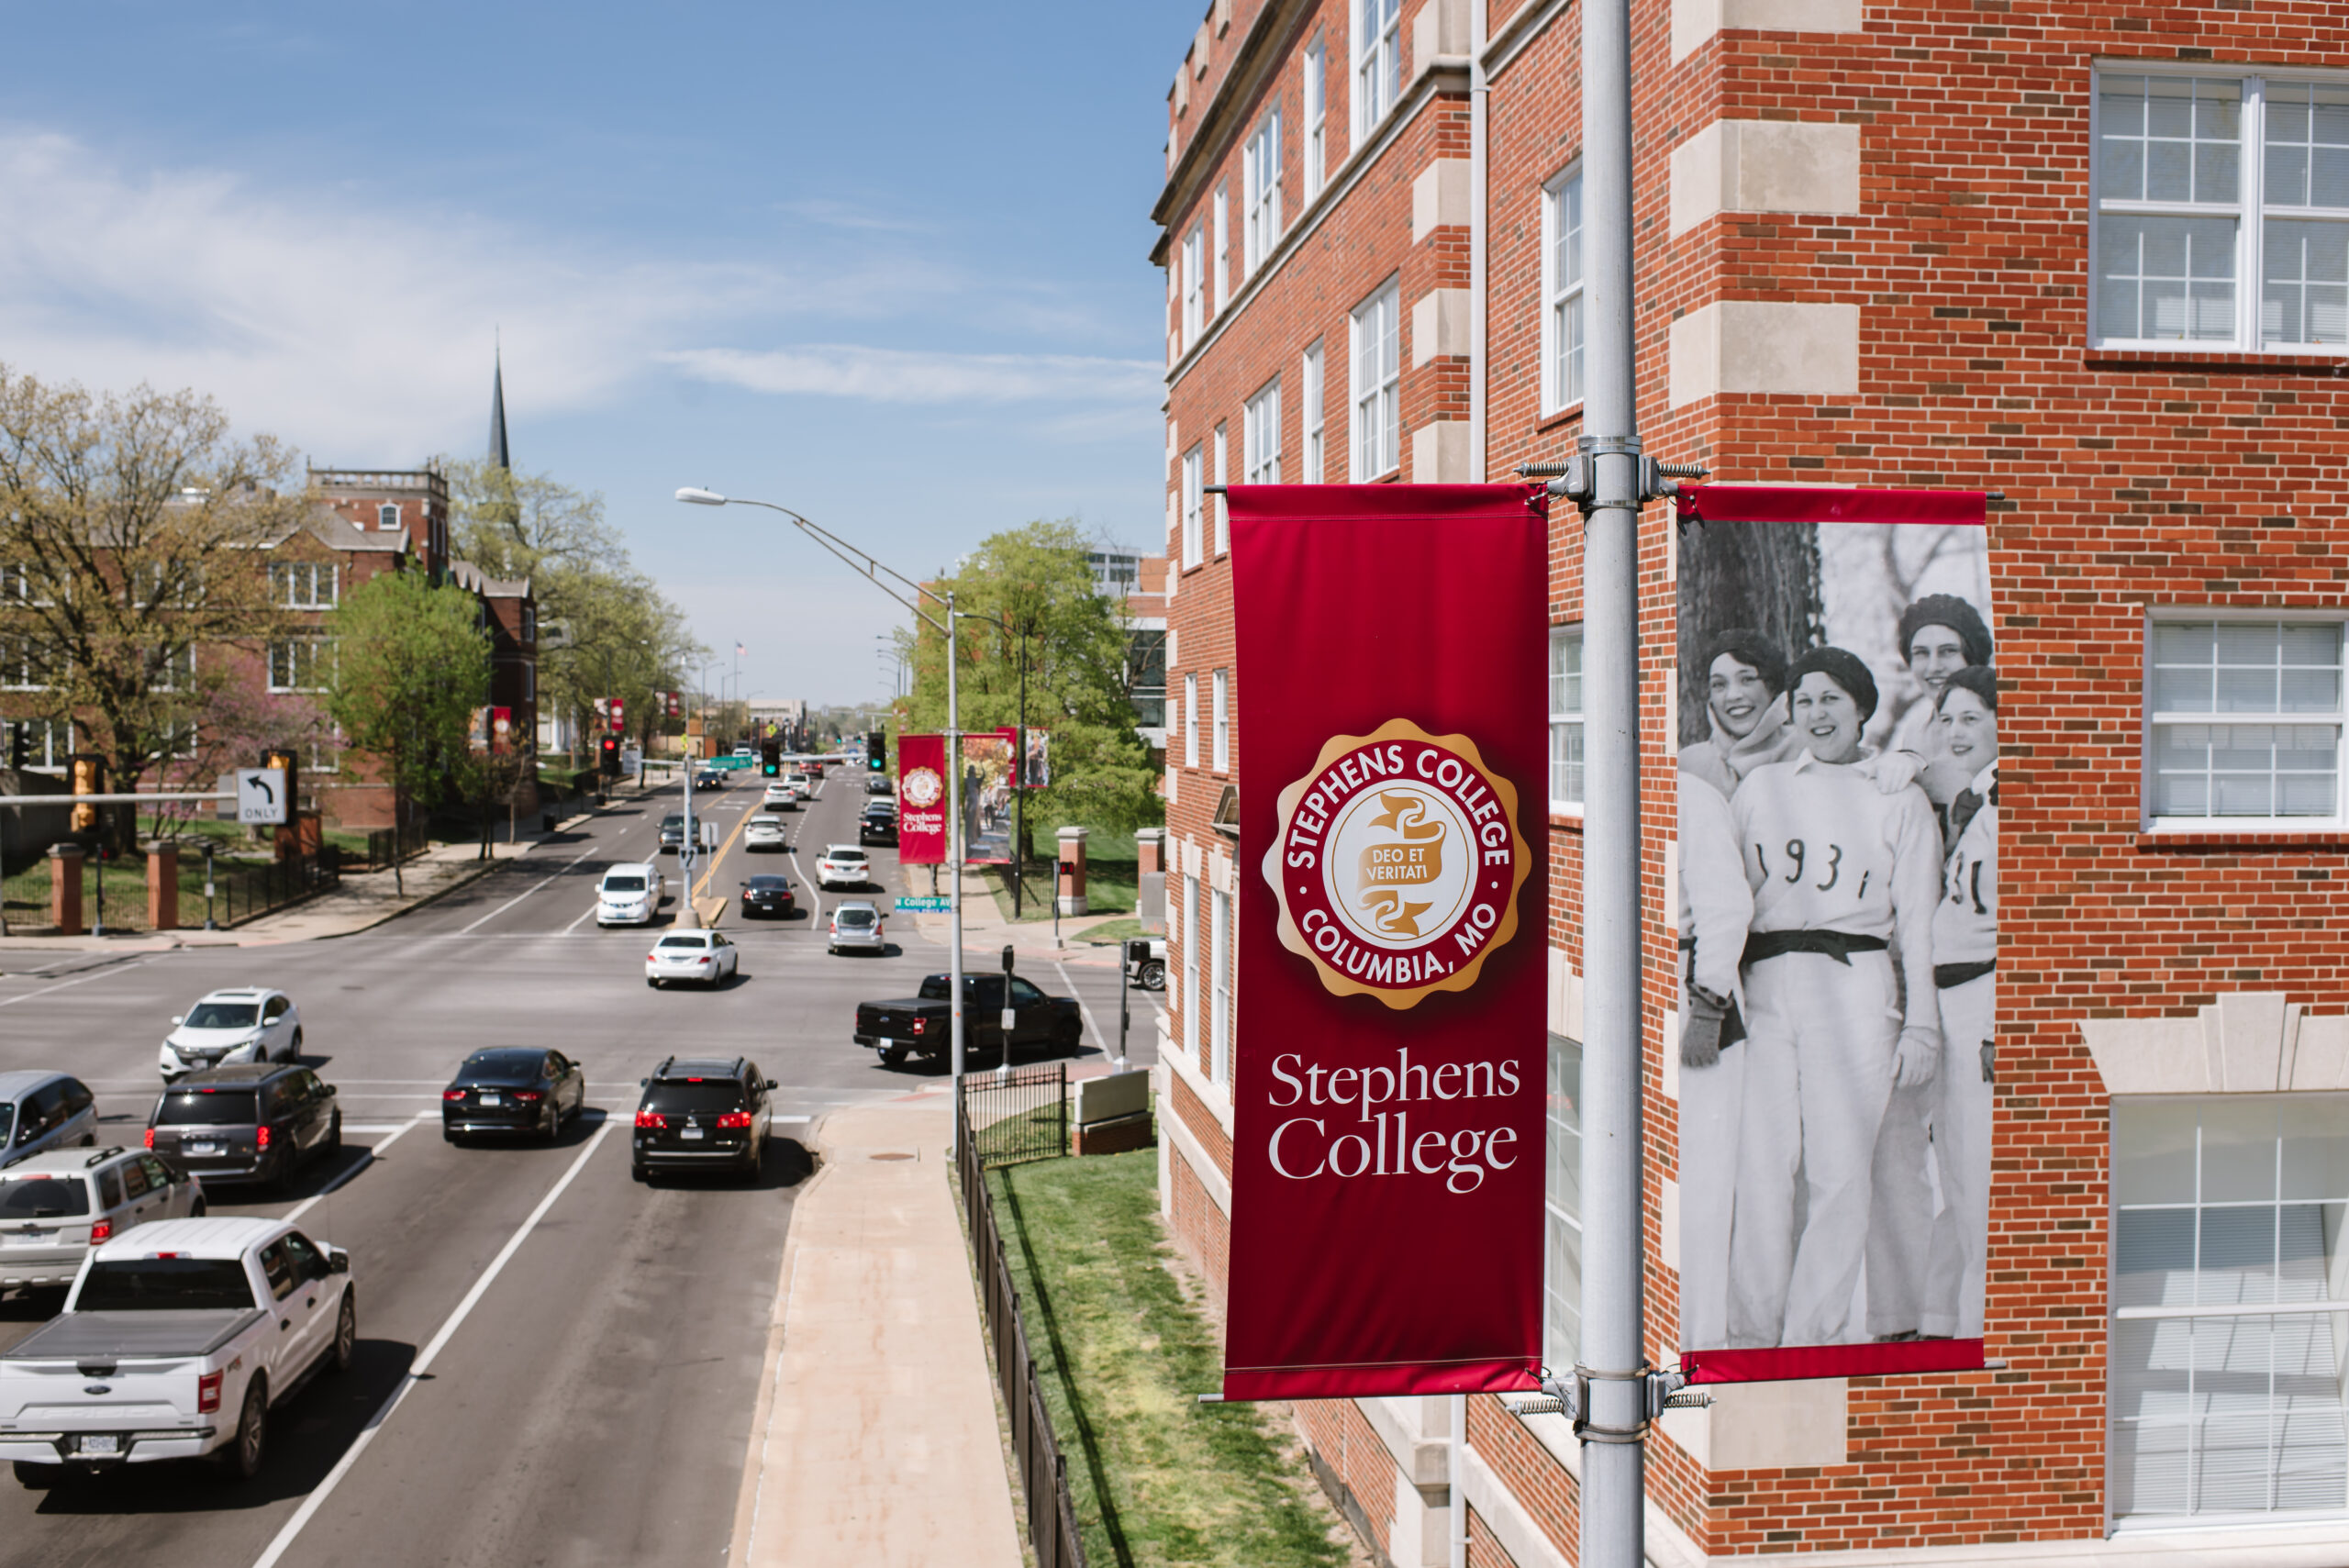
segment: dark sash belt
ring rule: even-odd
[[[1936,964],[1933,971],[1936,987],[1940,989],[1954,988],[1994,973],[1995,960]]]
[[[1848,966],[1851,953],[1886,951],[1888,945],[1883,938],[1829,930],[1786,930],[1749,933],[1741,962],[1749,965],[1787,953],[1812,953],[1829,956]]]

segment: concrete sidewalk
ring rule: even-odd
[[[817,1132],[824,1165],[795,1206],[729,1562],[765,1568],[1017,1568],[1022,1562],[978,1305],[950,1180],[951,1098],[942,1088],[830,1114]]]

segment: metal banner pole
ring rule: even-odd
[[[963,875],[961,792],[962,777],[957,675],[955,594],[951,590],[946,594],[947,623],[946,645],[949,727],[946,738],[950,927],[951,1073],[956,1116],[954,1123],[955,1154],[961,1153],[963,1088],[965,1062],[965,1022],[962,892]]]

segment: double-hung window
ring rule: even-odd
[[[1353,142],[1359,147],[1395,107],[1400,97],[1401,68],[1399,28],[1400,0],[1353,0]]]
[[[1204,497],[1203,450],[1195,444],[1182,458],[1181,488],[1181,518],[1182,566],[1186,569],[1199,565],[1204,562],[1204,536],[1201,509]]]
[[[1185,765],[1196,768],[1199,763],[1198,724],[1198,677],[1195,672],[1184,676],[1183,728],[1185,736]]]
[[[1281,112],[1276,103],[1246,143],[1243,154],[1243,270],[1252,276],[1278,242],[1282,229],[1281,183]]]
[[[2108,1485],[2115,1520],[2157,1524],[2296,1516],[2349,1518],[2349,1431],[2344,1430],[2344,1367],[2349,1360],[2349,1251],[2343,1220],[2349,1205],[2349,1094],[2124,1098],[2114,1102]]]
[[[1549,651],[1549,799],[1552,812],[1580,814],[1585,796],[1585,748],[1582,665],[1583,641],[1581,627],[1553,628]]]
[[[1583,1052],[1580,1044],[1559,1034],[1549,1035],[1546,1128],[1544,1302],[1543,1353],[1551,1369],[1571,1368],[1579,1359],[1581,1258],[1579,1100]]]
[[[320,638],[298,637],[270,642],[268,651],[269,689],[273,692],[316,691],[323,689],[329,653],[328,644]]]
[[[2223,825],[2230,829],[2266,826],[2303,830],[2343,824],[2343,623],[2336,619],[2221,617],[2163,617],[2149,624],[2146,815],[2154,827]]]
[[[1182,941],[1184,964],[1182,1006],[1184,1043],[1186,1053],[1197,1062],[1200,1048],[1199,1006],[1200,992],[1199,980],[1200,952],[1199,885],[1197,877],[1186,874],[1183,879]]]
[[[1211,909],[1210,974],[1210,1055],[1208,1067],[1210,1081],[1228,1087],[1231,1077],[1231,1029],[1233,926],[1232,896],[1227,892],[1212,891],[1209,895]]]
[[[1303,59],[1302,91],[1304,130],[1304,200],[1308,203],[1319,195],[1326,181],[1327,148],[1327,45],[1318,40],[1307,50]]]
[[[1270,484],[1281,483],[1281,401],[1277,378],[1247,401],[1243,409],[1243,481],[1250,484]]]
[[[2280,351],[2349,347],[2349,83],[2191,72],[2153,72],[2134,68],[2099,72],[2095,103],[2094,337],[2101,347],[2208,343],[2222,350]]]
[[[1217,669],[1212,675],[1213,728],[1212,745],[1212,768],[1217,773],[1228,773],[1230,767],[1229,673],[1226,669]]]
[[[1228,426],[1219,422],[1215,428],[1212,439],[1214,482],[1218,489],[1214,498],[1215,535],[1214,549],[1217,555],[1228,554],[1230,548],[1230,531],[1227,498],[1221,488],[1229,484],[1228,466]]]
[[[396,504],[385,503],[379,506],[377,509],[378,528],[384,530],[392,530],[400,527],[400,508]]]
[[[1581,402],[1584,395],[1584,293],[1582,177],[1578,168],[1551,183],[1543,191],[1542,214],[1541,356],[1542,413],[1553,414]]]
[[[195,649],[192,643],[174,648],[150,649],[147,659],[146,680],[147,690],[158,693],[182,693],[195,690]]]
[[[1324,345],[1319,339],[1303,351],[1301,372],[1303,403],[1301,410],[1304,447],[1304,483],[1319,484],[1326,482],[1325,454]]]
[[[1352,478],[1356,484],[1372,480],[1400,466],[1399,361],[1399,283],[1388,283],[1353,313],[1352,319],[1353,409]]]
[[[20,691],[38,691],[46,689],[50,683],[47,660],[36,639],[27,637],[0,637],[0,689]]]
[[[1228,186],[1219,183],[1216,188],[1213,200],[1214,248],[1213,270],[1214,312],[1219,316],[1228,304],[1230,274],[1230,206]]]
[[[1196,224],[1184,240],[1182,255],[1183,316],[1183,348],[1186,352],[1197,345],[1206,327],[1206,286],[1207,273],[1205,225]]]
[[[270,569],[273,600],[282,607],[306,610],[332,609],[338,602],[339,568],[335,563],[280,562],[272,563]]]

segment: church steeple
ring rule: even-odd
[[[497,469],[510,472],[511,467],[502,387],[502,346],[496,352],[493,381],[493,401],[491,416],[488,459],[491,464]]]

